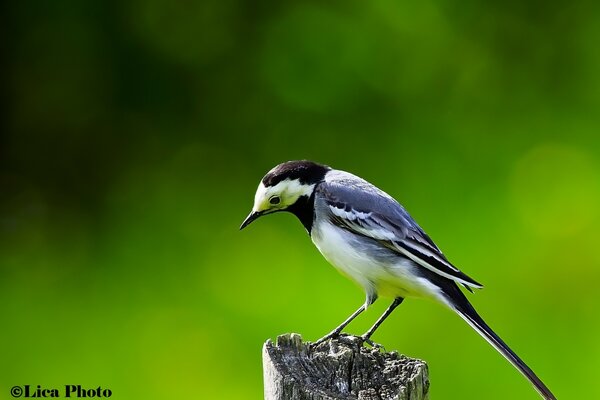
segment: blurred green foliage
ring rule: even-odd
[[[210,399],[260,399],[262,392],[260,350],[264,339],[294,330],[313,340],[328,332],[363,301],[363,294],[325,263],[297,221],[287,214],[264,218],[240,233],[238,226],[250,208],[255,188],[263,174],[278,162],[305,157],[362,175],[400,200],[454,262],[487,287],[470,297],[485,318],[561,398],[600,398],[600,386],[593,383],[600,368],[599,269],[600,133],[600,24],[598,3],[435,1],[244,2],[236,0],[170,1],[26,1],[8,2],[3,13],[6,106],[0,140],[0,281],[0,398],[7,398],[11,385],[26,384],[59,387],[66,384],[109,387],[117,399],[205,398]],[[528,383],[457,317],[441,307],[417,300],[406,302],[376,334],[375,341],[430,363],[433,399],[536,399]],[[388,304],[384,298],[347,329],[361,334]]]

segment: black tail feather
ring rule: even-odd
[[[453,291],[452,296],[448,296],[454,310],[472,327],[482,336],[499,352],[530,381],[541,396],[546,400],[556,400],[556,398],[549,389],[537,376],[507,345],[485,322],[478,314],[457,286],[455,284],[456,292]]]

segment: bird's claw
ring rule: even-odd
[[[361,338],[363,342],[369,345],[373,348],[378,350],[379,351],[384,351],[385,353],[385,349],[384,346],[373,341],[368,337],[364,335],[360,337]]]
[[[314,342],[314,345],[317,346],[326,341],[332,339],[336,339],[338,338],[343,334],[339,331],[335,330]]]
[[[344,338],[353,339],[350,342],[366,344],[377,350],[386,352],[384,346],[375,342],[370,339],[370,336],[365,335],[359,336],[355,336],[349,335],[339,331],[334,330],[328,334],[316,341],[313,345],[317,346],[328,340],[333,339],[340,339]]]

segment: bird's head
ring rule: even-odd
[[[240,229],[242,229],[261,216],[275,212],[282,211],[289,211],[293,212],[298,204],[309,199],[313,193],[316,184],[323,180],[325,175],[330,169],[329,167],[309,161],[304,160],[302,161],[289,161],[278,165],[272,169],[264,176],[259,184],[255,195],[254,204],[251,212],[241,225]]]

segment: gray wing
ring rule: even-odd
[[[328,208],[331,222],[342,228],[363,236],[376,240],[386,247],[411,260],[417,264],[447,278],[462,284],[468,289],[472,288],[479,288],[483,286],[462,272],[448,261],[441,251],[400,204],[389,195],[367,182],[350,174],[342,173],[334,179],[327,180],[319,185],[316,189],[320,198]]]

